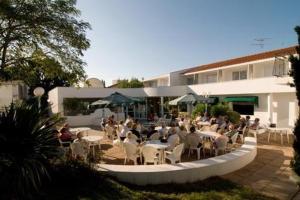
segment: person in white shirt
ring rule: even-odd
[[[224,130],[220,129],[219,133],[220,135],[214,140],[214,144],[216,148],[217,148],[223,144],[227,144],[229,140],[229,138],[224,134]]]
[[[132,136],[133,133],[130,131],[129,130],[126,134],[126,139],[125,137],[124,143],[129,143],[133,144],[137,146],[138,144],[138,143]]]
[[[166,124],[164,123],[162,123],[162,125],[161,129],[158,130],[158,132],[160,135],[160,137],[166,137],[167,133],[168,133],[168,129],[166,128]]]
[[[120,139],[123,141],[126,137],[127,132],[130,131],[131,123],[130,121],[129,124],[128,122],[125,126],[124,124],[120,132]]]

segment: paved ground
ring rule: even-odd
[[[258,143],[257,156],[254,161],[245,167],[239,170],[224,176],[223,177],[235,182],[249,187],[261,193],[283,200],[300,200],[300,193],[296,184],[292,182],[289,178],[291,174],[290,161],[293,155],[292,142],[291,140],[289,145],[285,136],[283,145],[280,144],[280,137],[275,140],[272,136],[269,144],[267,141],[267,134],[258,135]],[[100,163],[123,164],[124,160],[124,152],[119,148],[112,146],[112,142],[109,140],[105,140],[101,146],[103,154],[101,157]],[[185,161],[191,161],[197,159],[195,154],[189,159],[185,153],[182,160]],[[133,164],[132,162],[127,164]]]
[[[284,200],[296,199],[300,199],[300,193],[297,193],[298,191],[297,185],[288,179],[291,173],[290,162],[293,155],[293,150],[291,144],[287,144],[286,137],[283,145],[280,144],[280,140],[278,137],[276,142],[272,137],[269,144],[267,141],[267,134],[263,134],[258,137],[258,149],[257,156],[254,161],[245,167],[239,170],[222,177],[232,180],[232,181],[243,185],[248,186],[261,193]]]

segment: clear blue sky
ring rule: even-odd
[[[134,77],[141,78],[147,78],[186,68],[269,50],[286,47],[297,44],[297,37],[294,31],[294,27],[300,24],[300,0],[294,0],[77,0],[77,6],[82,12],[81,18],[91,24],[92,28],[87,35],[91,42],[91,48],[85,52],[84,59],[87,63],[86,72],[89,77],[96,77],[106,81],[106,85],[110,85],[113,79]],[[255,38],[271,38],[264,41],[264,47],[253,45]]]

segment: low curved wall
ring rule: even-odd
[[[172,165],[171,164],[153,165],[116,165],[100,164],[95,166],[97,170],[107,172],[107,173],[116,177],[121,181],[133,184],[140,185],[154,184],[175,183],[182,183],[193,182],[205,179],[212,176],[217,176],[224,175],[242,168],[254,160],[257,154],[257,142],[256,138],[246,137],[242,146],[234,151],[223,155],[201,160],[190,162],[185,162]]]

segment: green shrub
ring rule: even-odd
[[[62,120],[56,116],[48,117],[48,109],[39,109],[36,103],[31,105],[24,103],[17,105],[13,103],[0,114],[0,186],[2,191],[0,195],[0,199],[22,199],[30,198],[32,194],[38,191],[43,181],[49,177],[48,171],[49,163],[49,159],[60,155],[58,142],[56,136],[53,132],[53,128]]]
[[[205,104],[199,103],[195,106],[195,107],[193,111],[192,112],[192,116],[194,119],[197,115],[201,114],[204,114],[205,112]],[[208,106],[207,110],[208,108],[208,114],[210,109],[210,108],[209,104]]]
[[[218,104],[211,107],[211,113],[210,111],[211,116],[216,116],[214,117],[223,116],[227,115],[227,113],[229,110],[229,106],[224,104]]]
[[[230,122],[234,124],[238,124],[240,120],[240,114],[238,112],[234,111],[230,111],[232,110],[228,111],[227,110],[227,115],[229,119]]]

